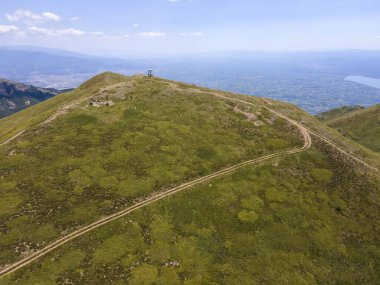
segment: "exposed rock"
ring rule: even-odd
[[[180,265],[181,264],[177,261],[169,261],[171,262],[166,262],[165,265],[167,267],[179,267]]]
[[[111,100],[92,99],[89,104],[89,105],[94,107],[109,106],[113,106],[115,103]]]
[[[257,120],[257,119],[256,115],[253,114],[239,109],[238,107],[234,107],[234,111],[235,113],[239,113],[244,115],[246,116],[248,120],[253,121],[253,120]]]
[[[11,110],[15,110],[17,106],[15,103],[9,100],[6,101],[8,105],[9,110],[10,109]]]
[[[275,119],[274,117],[270,119],[265,119],[266,122],[270,125],[274,125],[276,117]]]

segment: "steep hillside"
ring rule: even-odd
[[[331,127],[337,130],[345,136],[351,139],[376,152],[380,152],[380,105],[377,105],[366,109],[358,108],[354,107],[349,111],[349,108],[345,109],[349,112],[331,111],[329,116],[323,114],[324,121]],[[334,113],[337,113],[332,116],[330,115]]]
[[[31,85],[27,85],[20,83],[15,82],[0,78],[0,118],[2,118],[24,109],[30,106],[50,98],[58,94],[62,93],[62,91],[54,89],[39,88]]]
[[[364,109],[364,107],[360,106],[342,106],[342,107],[330,110],[326,112],[321,113],[315,116],[318,118],[318,119],[324,122],[328,122],[329,121],[340,117],[356,111]]]
[[[380,218],[380,200],[377,157],[356,147],[294,106],[269,100],[217,91],[165,80],[140,76],[127,77],[112,73],[105,73],[90,80],[72,92],[60,95],[0,121],[0,153],[2,160],[0,167],[0,261],[2,265],[0,284],[200,284],[376,284],[380,277],[377,269],[380,265],[380,229],[377,222]]]

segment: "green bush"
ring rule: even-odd
[[[315,168],[311,170],[311,174],[314,179],[319,182],[330,182],[333,176],[333,174],[330,170],[321,168]]]
[[[268,201],[273,202],[282,202],[286,201],[286,193],[280,191],[273,187],[269,188],[265,191],[265,197]]]
[[[205,147],[207,146],[198,148],[198,156],[203,159],[209,159],[213,158],[216,154],[216,150],[211,147]]]
[[[133,119],[141,117],[143,115],[142,112],[139,111],[135,109],[126,109],[123,113],[125,119]]]
[[[131,280],[130,278],[129,284],[132,285],[148,285],[155,284],[155,283],[158,278],[158,269],[154,266],[148,264],[144,264],[140,266],[133,270]]]
[[[23,202],[23,198],[20,194],[12,193],[8,193],[0,196],[0,217],[8,215],[11,215],[17,212],[18,208],[19,205]]]
[[[276,150],[283,149],[289,146],[289,143],[286,141],[282,139],[270,139],[266,141],[268,145],[271,149]]]
[[[72,124],[76,126],[85,126],[90,124],[94,124],[98,121],[96,117],[84,114],[77,114],[70,117],[69,116],[68,123]]]
[[[263,207],[264,203],[261,198],[255,195],[253,195],[248,198],[242,200],[241,202],[241,206],[244,208],[257,211],[261,209]]]
[[[259,217],[257,213],[256,212],[251,210],[251,211],[244,210],[238,213],[238,219],[244,222],[248,222],[252,223],[256,222]]]

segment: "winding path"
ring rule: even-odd
[[[329,145],[339,152],[343,155],[355,161],[364,166],[377,172],[379,172],[379,169],[369,164],[362,159],[358,157],[341,147],[336,144],[331,140],[313,131],[301,124],[296,121],[289,118],[281,113],[270,108],[264,105],[256,105],[250,102],[221,95],[217,93],[211,92],[203,92],[223,99],[228,100],[239,102],[247,105],[254,106],[259,106],[264,108],[277,116],[282,118],[286,120],[298,128],[301,132],[305,138],[304,132],[307,132],[309,137],[312,135],[318,138],[325,143]],[[199,92],[198,90],[194,89],[195,90]]]
[[[5,142],[0,143],[0,147],[6,144],[7,144],[21,135],[26,131],[24,130],[22,131],[21,131],[11,137],[4,141]]]
[[[300,148],[276,153],[243,162],[221,170],[214,173],[194,180],[159,193],[154,194],[139,202],[132,206],[112,215],[103,218],[93,223],[83,227],[55,241],[43,248],[33,253],[21,260],[5,267],[0,272],[0,276],[4,276],[24,267],[36,260],[42,257],[63,245],[99,227],[111,222],[124,216],[143,207],[177,193],[219,177],[229,174],[248,165],[256,164],[273,158],[280,157],[302,152],[308,149],[312,146],[311,133],[320,138],[327,143],[338,149],[343,153],[368,166],[365,162],[343,150],[327,139],[311,131],[299,123],[276,111],[266,106],[260,106],[265,108],[273,114],[286,120],[297,128],[302,136],[305,144]],[[254,106],[254,104],[243,100],[233,98],[210,92],[201,92],[203,93],[210,94],[225,100],[239,102],[247,105]],[[51,121],[51,117],[48,121]]]

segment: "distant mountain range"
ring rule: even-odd
[[[373,78],[380,78],[380,51],[362,51],[358,50],[326,52],[299,52],[277,53],[239,51],[204,53],[146,58],[130,52],[125,54],[124,59],[119,59],[93,56],[57,49],[23,46],[2,46],[0,50],[0,77],[37,86],[61,89],[76,87],[94,75],[106,71],[112,71],[126,75],[145,73],[148,69],[152,68],[157,76],[211,88],[249,95],[252,95],[290,102],[300,107],[311,114],[316,114],[343,106],[359,105],[367,107],[380,103],[380,89],[345,80],[349,75],[358,75]]]
[[[118,59],[91,56],[63,50],[38,47],[18,46],[2,46],[0,49],[0,77],[8,78],[15,81],[24,82],[38,86],[60,89],[63,89],[76,87],[83,82],[98,73],[109,70],[117,71],[126,74],[134,74],[146,70],[141,63]]]
[[[59,90],[51,88],[41,88],[29,85],[0,78],[0,118],[7,116],[24,109],[35,104],[50,98],[56,95],[64,92],[69,90]]]

